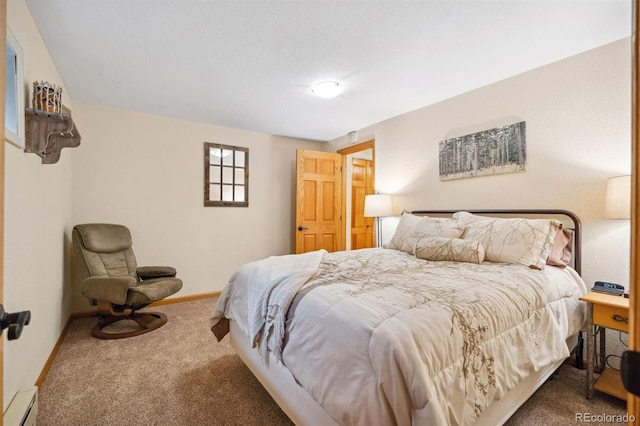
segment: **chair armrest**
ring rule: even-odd
[[[175,277],[176,273],[176,269],[172,267],[166,266],[143,266],[136,269],[137,274],[141,280],[166,277]]]
[[[124,305],[126,302],[128,289],[136,286],[137,282],[135,278],[129,276],[121,277],[108,277],[90,277],[84,280],[81,286],[82,291],[85,296],[91,299],[108,302],[119,305]]]

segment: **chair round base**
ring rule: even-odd
[[[101,339],[116,339],[136,336],[150,332],[163,326],[167,321],[167,317],[165,314],[157,312],[136,312],[130,315],[119,317],[101,317],[97,325],[91,331],[92,336]],[[120,320],[133,320],[141,327],[137,330],[117,333],[110,333],[102,331],[103,328]]]

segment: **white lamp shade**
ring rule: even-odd
[[[391,195],[379,194],[374,194],[365,196],[364,215],[366,217],[378,217],[393,216],[393,210],[392,199]]]
[[[605,206],[605,217],[611,219],[630,219],[631,180],[629,175],[608,178],[607,184]]]

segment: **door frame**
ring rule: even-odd
[[[631,93],[632,107],[632,135],[631,148],[632,152],[631,189],[631,244],[629,292],[630,296],[629,337],[628,344],[629,350],[640,351],[640,225],[640,200],[638,193],[640,186],[640,101],[640,42],[638,38],[640,34],[640,9],[635,1],[633,5],[632,43],[632,89]],[[630,416],[635,416],[636,422],[640,417],[640,397],[628,393],[627,402],[627,411]]]
[[[347,179],[346,173],[347,167],[347,156],[359,152],[369,149],[372,151],[372,184],[375,191],[376,186],[375,183],[375,169],[376,165],[375,144],[375,139],[371,139],[366,141],[337,150],[337,153],[342,155],[342,169],[344,172],[342,178],[342,210],[341,214],[343,218],[346,218],[346,203],[352,201],[346,199]],[[342,224],[343,231],[342,231],[341,245],[343,251],[346,249],[346,240],[348,231],[346,226],[347,221],[343,219]]]
[[[5,102],[0,102],[0,121],[2,132],[2,143],[0,149],[0,305],[4,302],[4,238],[5,178],[5,147],[6,143],[4,135],[5,133]],[[0,44],[6,47],[7,9],[7,4],[6,0],[0,0],[0,28],[5,28],[5,31],[0,31]],[[6,55],[2,55],[2,59],[0,59],[0,98],[5,100],[6,59]],[[0,336],[0,382],[4,385],[3,362],[4,355],[3,350],[4,339]],[[0,386],[0,401],[4,402],[3,390],[5,386]]]

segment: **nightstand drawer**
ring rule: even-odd
[[[593,324],[596,325],[621,331],[628,332],[628,319],[629,313],[628,309],[617,307],[596,304],[593,307]]]

